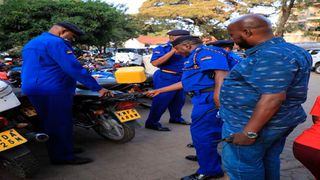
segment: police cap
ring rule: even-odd
[[[71,23],[67,22],[60,22],[55,25],[57,25],[65,28],[74,33],[75,35],[80,36],[84,35],[84,32],[79,29],[81,28],[79,28],[75,25]]]
[[[199,42],[201,42],[201,40],[198,36],[194,36],[188,35],[186,36],[182,36],[177,38],[173,41],[171,43],[173,47],[178,45],[185,41],[190,40],[195,40]]]
[[[234,45],[234,41],[230,40],[218,40],[214,42],[210,42],[205,45],[220,47],[227,47],[232,46]]]
[[[174,36],[181,36],[190,35],[190,32],[186,30],[172,30],[168,32],[167,31],[167,35]]]

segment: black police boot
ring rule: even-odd
[[[191,161],[197,161],[197,156],[195,155],[189,155],[184,158]]]
[[[92,162],[93,162],[93,160],[89,158],[75,156],[74,159],[68,160],[50,161],[53,163],[51,164],[58,165],[77,165],[86,164]]]
[[[218,175],[212,176],[210,176],[202,174],[200,174],[197,173],[187,176],[181,178],[181,180],[209,180],[215,178],[221,178],[225,175],[223,173]]]
[[[80,147],[74,147],[73,150],[74,155],[75,154],[79,154],[84,152],[84,149]]]
[[[145,128],[154,130],[159,131],[171,131],[168,127],[156,126],[147,126],[146,124]]]

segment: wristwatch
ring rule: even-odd
[[[243,131],[244,134],[250,139],[256,139],[258,136],[258,134],[254,132],[248,131],[249,132]]]

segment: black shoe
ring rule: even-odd
[[[179,124],[184,125],[190,125],[191,123],[187,121],[169,121],[169,123]]]
[[[86,164],[94,161],[92,159],[83,157],[79,157],[75,156],[74,159],[70,160],[64,160],[56,161],[52,161],[52,164],[57,165],[77,165]]]
[[[191,143],[189,143],[189,145],[188,143],[186,147],[190,148],[194,148],[194,145]]]
[[[73,150],[74,155],[75,154],[79,154],[84,152],[84,149],[80,147],[74,147]]]
[[[195,155],[189,155],[184,158],[191,161],[197,161],[197,156]]]
[[[180,179],[182,180],[208,180],[213,179],[220,178],[224,177],[224,174],[223,173],[218,175],[212,176],[205,175],[203,174],[198,174],[197,173],[187,176],[184,177]]]
[[[149,126],[145,126],[145,128],[159,131],[172,131],[167,127],[157,127]]]

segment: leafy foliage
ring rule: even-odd
[[[62,0],[4,0],[4,3],[0,7],[0,50],[8,49],[17,46],[21,46],[34,37],[49,29],[54,24],[61,21],[69,21],[79,26],[82,30],[86,32],[85,36],[77,41],[78,44],[94,45],[99,47],[108,45],[109,42],[120,43],[130,38],[136,37],[138,33],[138,29],[135,18],[125,14],[122,6],[117,8],[100,1]]]
[[[178,20],[183,21],[187,24],[192,24],[200,28],[198,29],[205,34],[203,35],[212,35],[219,38],[226,38],[225,25],[224,23],[230,19],[234,14],[244,14],[249,12],[250,8],[258,6],[265,6],[269,7],[274,5],[272,0],[266,0],[262,3],[261,1],[255,0],[241,0],[243,1],[227,0],[223,1],[219,0],[146,0],[140,9],[140,16],[152,18],[159,20],[160,19],[169,21],[167,20]]]
[[[315,40],[319,40],[320,38],[319,33],[320,35],[320,5],[319,1],[315,0],[297,0],[297,2],[295,5],[289,18],[285,28],[287,32],[302,31],[304,32],[304,35],[309,37],[310,38]]]

